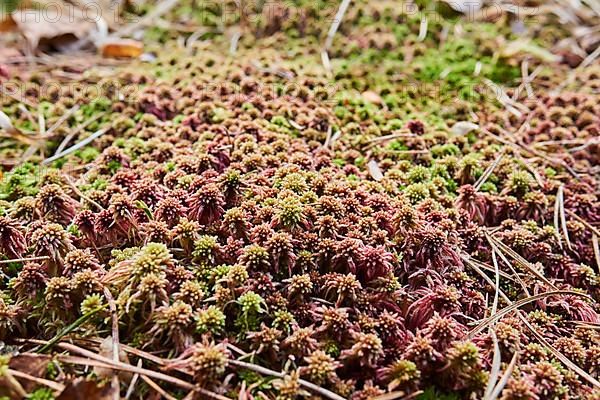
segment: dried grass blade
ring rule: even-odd
[[[59,392],[64,390],[64,385],[56,382],[41,378],[35,377],[17,370],[9,369],[8,368],[8,372],[15,377],[30,381],[38,384],[39,385],[43,385],[55,391]]]
[[[419,396],[424,392],[420,390],[415,392],[408,395],[407,396],[405,392],[399,391],[393,392],[385,394],[370,398],[370,400],[398,400],[396,399],[405,400],[410,400],[415,398]]]
[[[589,229],[595,234],[600,237],[600,231],[588,222],[578,216],[573,212],[569,210],[566,210],[567,215],[568,214],[584,225],[585,227]]]
[[[117,308],[116,304],[113,297],[108,288],[105,287],[103,291],[106,298],[108,302],[109,308],[111,315],[111,320],[112,324],[111,328],[112,350],[112,355],[113,361],[118,362],[120,361],[119,330],[119,322]],[[119,394],[120,390],[120,386],[119,377],[117,373],[113,373],[112,379],[113,395],[114,400],[119,400],[120,396]]]
[[[162,373],[135,367],[127,364],[119,365],[121,364],[116,364],[109,359],[99,356],[95,357],[100,359],[82,357],[78,356],[62,355],[57,355],[55,359],[68,364],[72,364],[105,368],[132,373],[137,373],[141,375],[149,375],[155,378],[189,390],[194,390],[195,386],[189,383],[174,377]]]
[[[495,291],[494,298],[492,306],[492,315],[496,313],[497,311],[499,296],[499,289],[500,281],[499,272],[499,268],[496,256],[496,252],[492,249],[492,258],[494,266],[495,278],[496,289]]]
[[[95,309],[83,315],[71,324],[66,327],[37,351],[39,353],[44,353],[56,344],[66,335],[73,331],[78,327],[84,323],[90,318],[98,312],[104,309],[106,307],[104,306]]]
[[[79,125],[71,132],[66,136],[57,148],[55,155],[60,153],[64,150],[66,146],[73,138],[77,134],[83,129],[84,129],[92,123],[98,120],[106,115],[106,111],[98,114],[92,118],[87,120]]]
[[[469,255],[465,254],[461,254],[461,258],[465,261],[467,260],[472,263],[476,264],[477,266],[483,270],[489,271],[490,272],[495,273],[495,271],[494,267],[492,267],[478,260],[472,259]],[[513,277],[506,273],[500,270],[498,272],[501,277],[505,279],[507,279],[514,282],[515,280]]]
[[[110,129],[110,127],[106,127],[97,131],[93,134],[71,147],[53,156],[42,161],[42,165],[46,165],[71,153],[85,146],[104,134]]]
[[[62,115],[46,132],[45,135],[48,136],[50,135],[58,128],[69,118],[76,112],[79,110],[80,106],[76,104],[67,112]]]
[[[134,391],[136,383],[140,376],[140,374],[135,374],[131,380],[131,381],[125,396],[125,400],[129,400]],[[137,367],[141,369],[143,362],[141,358],[138,360]]]
[[[550,345],[535,329],[521,313],[517,313],[519,317],[530,331],[534,334],[540,343],[549,349],[550,352],[554,355],[562,362],[597,388],[600,388],[600,383],[594,378],[577,366],[561,353]],[[490,278],[485,275],[477,266],[468,261],[465,263],[468,265],[481,275],[489,284],[494,285]],[[512,307],[514,307],[516,303],[513,304],[507,296],[499,289],[499,292],[503,299]],[[581,292],[576,294],[581,296]],[[468,334],[466,338],[470,338]]]
[[[51,257],[45,256],[38,256],[36,257],[31,257],[15,259],[4,260],[0,260],[0,265],[5,264],[16,262],[36,261],[45,260],[49,259]]]

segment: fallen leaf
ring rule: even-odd
[[[64,3],[57,1],[39,10],[30,9],[13,11],[12,17],[22,35],[25,37],[32,49],[37,49],[41,42],[46,42],[51,46],[59,49],[69,44],[88,36],[95,26],[93,19],[89,18],[79,9],[72,6],[67,7]]]
[[[456,135],[462,135],[460,136],[467,134],[472,131],[475,130],[479,129],[479,125],[476,124],[471,122],[465,121],[459,121],[452,126],[452,133]]]
[[[109,58],[136,58],[142,55],[143,51],[143,44],[139,41],[128,39],[116,39],[105,42],[101,46],[101,51],[103,56]]]
[[[20,354],[10,358],[9,367],[13,370],[25,373],[34,377],[43,378],[47,371],[47,367],[50,361],[50,356],[38,354]],[[37,387],[37,383],[24,379],[19,379],[19,381],[25,390],[29,392],[33,390]]]
[[[113,397],[113,390],[109,384],[99,386],[96,382],[87,380],[83,378],[78,378],[68,384],[62,392],[56,398],[56,400],[111,400]]]
[[[377,104],[381,104],[382,102],[382,98],[376,93],[372,91],[366,91],[362,93],[362,97],[366,100],[372,103]]]

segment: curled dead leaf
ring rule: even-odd
[[[20,354],[15,356],[11,357],[9,365],[11,369],[28,374],[28,375],[39,378],[43,378],[46,374],[48,365],[51,360],[50,356],[39,354]],[[37,385],[36,383],[25,379],[19,379],[20,383],[26,391],[31,391],[35,389]]]
[[[127,39],[114,39],[104,42],[101,46],[101,52],[103,57],[112,58],[136,58],[142,55],[143,51],[143,43],[135,40]]]

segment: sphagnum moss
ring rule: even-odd
[[[40,66],[28,77],[8,76],[0,64],[0,80],[24,86],[24,104],[2,95],[0,106],[15,127],[31,133],[41,128],[26,103],[37,104],[49,127],[76,104],[80,106],[25,163],[16,162],[29,146],[17,137],[0,146],[3,173],[0,185],[0,255],[4,273],[0,289],[0,338],[28,353],[32,348],[15,339],[51,339],[76,322],[67,339],[107,337],[113,328],[110,309],[116,305],[119,342],[163,357],[161,371],[226,397],[296,398],[337,396],[358,400],[400,391],[407,396],[422,390],[421,398],[483,398],[498,357],[502,374],[516,360],[499,399],[593,399],[598,372],[598,338],[592,327],[600,322],[597,242],[600,207],[598,196],[598,62],[574,69],[591,50],[584,42],[578,55],[560,47],[570,30],[552,14],[543,14],[521,44],[518,31],[533,21],[531,16],[473,16],[467,19],[437,2],[417,2],[429,16],[424,33],[422,16],[389,2],[353,2],[328,50],[333,71],[328,76],[318,55],[330,23],[320,10],[336,11],[337,4],[300,2],[292,8],[279,4],[254,4],[252,19],[227,18],[223,8],[184,3],[163,17],[168,20],[186,15],[209,26],[244,25],[234,58],[225,54],[232,42],[215,32],[164,55],[163,43],[173,44],[173,33],[157,27],[146,30],[148,49],[157,53],[155,61],[116,67],[112,77],[91,67],[86,77],[100,80],[105,90],[97,99],[59,82],[52,70],[68,70],[68,65]],[[500,318],[491,327],[467,338],[474,324],[488,317],[497,291],[499,310],[537,293],[559,291]],[[42,160],[85,139],[101,128],[107,132],[86,146],[45,166]],[[64,385],[88,373],[63,362],[60,373],[43,376]],[[559,59],[542,66],[540,45],[555,49]],[[163,381],[159,385],[172,395],[185,397],[183,386]],[[489,92],[489,81],[506,86],[506,95]],[[130,96],[117,95],[124,84],[136,87]],[[577,371],[556,356],[557,351],[582,369]],[[96,351],[95,341],[73,342]],[[477,122],[465,133],[459,122]],[[152,390],[138,381],[139,395]],[[128,354],[132,365],[138,360],[135,351]],[[526,318],[536,335],[518,318]],[[537,101],[524,97],[531,90]],[[236,359],[252,364],[241,368]]]

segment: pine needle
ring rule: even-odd
[[[598,388],[600,388],[600,383],[594,378],[575,364],[565,356],[549,344],[539,332],[537,332],[533,326],[529,322],[526,317],[519,312],[516,314],[525,325],[534,335],[543,346],[544,346],[564,364],[593,385]],[[479,275],[491,285],[494,285],[490,278],[485,275],[477,266],[469,262],[465,263],[480,274]],[[511,306],[515,306],[503,291],[499,290],[501,297]],[[581,296],[581,293],[573,292]],[[469,338],[468,334],[467,338]]]
[[[107,132],[111,127],[106,127],[97,131],[93,134],[71,147],[53,156],[42,161],[42,165],[46,165],[54,161],[74,152],[85,146],[101,136]]]
[[[350,4],[351,0],[342,0],[339,8],[335,16],[332,24],[329,29],[325,43],[324,49],[328,51],[331,47],[335,35],[340,26],[348,7]]]
[[[558,288],[552,283],[542,274],[528,261],[523,258],[523,257],[507,246],[499,240],[494,238],[486,233],[486,236],[489,236],[496,246],[511,257],[519,266],[527,271],[532,275],[539,279],[551,288],[555,290]]]
[[[491,369],[488,382],[484,394],[484,400],[490,400],[494,389],[498,380],[501,364],[501,355],[498,340],[493,328],[490,327],[490,335],[492,339],[494,351],[493,356]],[[498,288],[495,289],[498,290]]]
[[[250,370],[256,372],[260,374],[281,378],[285,376],[284,372],[279,372],[271,370],[267,368],[250,363],[237,360],[229,360],[229,364],[233,365]],[[324,397],[328,398],[332,400],[344,400],[344,398],[330,391],[305,380],[299,379],[299,384],[316,393]]]
[[[562,229],[568,248],[572,251],[572,248],[570,240],[566,223],[565,209],[564,204],[564,185],[560,185],[558,191],[558,199],[560,212],[560,216]]]
[[[595,387],[600,389],[600,382],[590,375],[585,371],[578,366],[567,357],[551,345],[531,324],[527,319],[523,317],[522,320],[525,325],[541,344],[545,347],[559,360],[565,365],[582,377]]]
[[[503,158],[504,156],[504,150],[502,150],[500,154],[492,164],[487,168],[474,185],[475,190],[478,191],[491,175],[495,169],[499,164]]]
[[[568,295],[577,296],[592,300],[588,295],[583,294],[580,292],[565,290],[555,290],[530,296],[513,303],[510,305],[500,310],[493,315],[485,319],[476,327],[471,330],[467,336],[468,339],[472,339],[475,335],[504,316],[513,311],[518,309],[523,306],[541,299],[554,296],[563,295]]]
[[[504,388],[508,382],[516,365],[518,357],[518,349],[516,350],[508,366],[500,380],[496,386],[489,399],[489,400],[493,400],[497,399]]]

